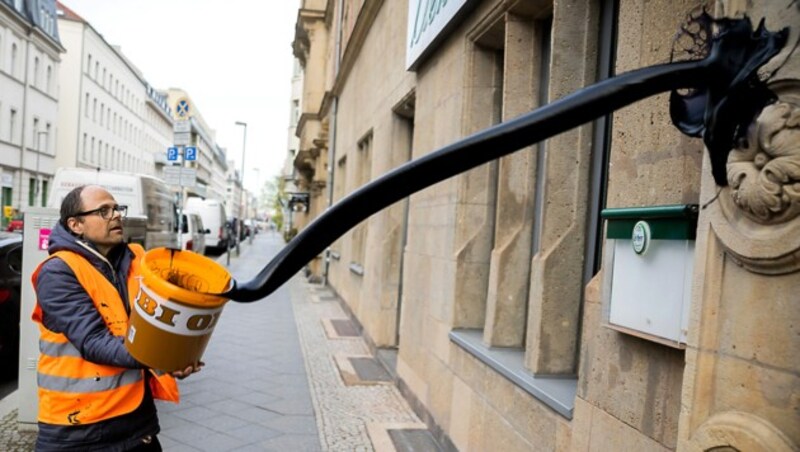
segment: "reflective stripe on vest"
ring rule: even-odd
[[[39,387],[47,390],[74,393],[93,393],[106,391],[135,383],[143,379],[143,374],[141,370],[135,369],[129,369],[113,376],[84,378],[72,378],[42,374],[42,373],[37,374],[37,382]]]
[[[80,353],[70,342],[62,343],[51,342],[40,339],[39,344],[39,350],[42,355],[53,357],[63,357],[68,356],[77,357],[81,357]]]
[[[47,329],[42,322],[43,312],[37,302],[32,318],[39,323],[40,337],[40,353],[37,378],[39,386],[39,421],[50,424],[63,425],[88,424],[102,421],[131,412],[139,406],[144,396],[144,371],[140,369],[130,369],[93,363],[84,359],[78,349],[70,343],[65,335]],[[89,296],[112,335],[123,337],[126,331],[128,320],[127,307],[129,300],[123,301],[114,285],[87,260],[78,254],[67,252],[58,252],[48,258],[58,257],[68,265]],[[144,251],[140,245],[130,244],[130,249],[136,254],[126,281],[129,294],[138,290],[138,280],[140,264]],[[177,385],[172,377],[168,375],[163,377],[175,386],[173,400],[177,400]],[[43,262],[33,274],[32,281],[35,287]]]

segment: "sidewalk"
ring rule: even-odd
[[[182,400],[180,404],[158,403],[162,431],[159,436],[165,451],[297,451],[340,450],[354,451],[433,450],[437,447],[385,372],[375,364],[365,343],[355,332],[335,295],[325,287],[307,283],[301,276],[297,276],[264,300],[247,304],[228,302],[202,359],[207,364],[202,371],[180,382]],[[284,244],[277,233],[258,234],[252,244],[243,243],[241,256],[230,258],[230,271],[237,280],[244,281],[255,275]],[[17,432],[15,393],[0,401],[0,451],[31,451],[36,434]],[[226,260],[223,254],[217,260],[224,265]]]

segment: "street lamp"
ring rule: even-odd
[[[240,181],[241,187],[239,199],[239,207],[240,217],[242,214],[242,210],[244,191],[244,174],[245,168],[246,146],[246,138],[247,124],[246,122],[236,121],[234,125],[243,126],[243,134],[242,157],[240,177]],[[236,222],[236,241],[237,257],[240,253],[240,245],[241,223],[244,219],[240,218]]]

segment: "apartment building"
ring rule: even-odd
[[[386,356],[398,387],[445,448],[461,450],[797,450],[800,446],[800,340],[795,295],[800,289],[800,211],[796,210],[798,176],[789,169],[798,156],[796,119],[800,106],[800,59],[793,52],[800,15],[796,3],[715,1],[714,15],[763,19],[769,31],[792,25],[788,46],[769,63],[770,86],[778,100],[753,121],[747,147],[734,149],[728,162],[729,186],[716,186],[702,141],[684,136],[670,123],[668,94],[653,96],[602,118],[442,181],[376,213],[346,233],[309,264],[309,272],[335,290],[377,356]],[[453,1],[303,0],[299,9],[293,50],[304,72],[295,164],[297,187],[309,195],[309,210],[294,221],[301,229],[334,202],[396,167],[619,73],[669,61],[677,31],[705,1],[647,2],[623,0],[457,0]],[[677,235],[657,236],[649,255],[643,254],[645,222],[665,226]]]
[[[14,210],[20,211],[26,207],[44,205],[55,168],[55,156],[57,148],[59,98],[61,91],[58,79],[62,55],[65,50],[62,46],[56,22],[55,2],[51,0],[1,0],[0,5],[0,182],[2,213],[2,226],[6,225]]]
[[[164,153],[171,140],[171,114],[163,96],[149,85],[140,71],[125,57],[120,48],[112,45],[86,20],[63,4],[57,3],[59,28],[64,46],[68,51],[64,57],[59,75],[62,96],[60,100],[58,149],[56,164],[62,167],[75,167],[132,172],[155,175],[155,155]]]

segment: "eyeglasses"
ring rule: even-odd
[[[91,210],[77,213],[73,216],[78,217],[96,214],[105,220],[108,220],[112,218],[114,212],[119,212],[121,218],[126,217],[128,207],[123,205],[115,205],[113,206],[103,206],[96,209]]]

